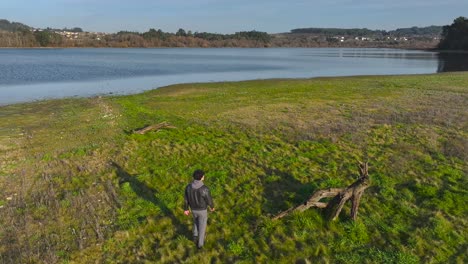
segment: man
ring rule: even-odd
[[[207,225],[207,220],[208,216],[207,211],[208,205],[211,211],[215,211],[213,201],[209,191],[208,187],[204,185],[203,181],[205,178],[204,171],[200,170],[196,170],[193,174],[193,182],[187,185],[185,189],[184,202],[185,200],[184,209],[184,214],[188,216],[190,213],[189,206],[192,212],[194,221],[193,230],[193,234],[195,243],[197,243],[197,247],[200,249],[203,247],[205,238],[205,233]]]

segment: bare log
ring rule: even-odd
[[[150,131],[157,131],[166,128],[175,128],[177,127],[173,126],[166,122],[162,122],[162,123],[150,125],[140,129],[134,131],[135,134],[145,134]]]
[[[298,206],[294,207],[282,212],[274,217],[273,216],[273,220],[275,220],[283,217],[287,215],[293,211],[304,211],[312,207],[325,208],[327,205],[327,203],[320,202],[321,199],[329,197],[333,197],[340,193],[344,189],[340,188],[328,188],[330,189],[319,190],[314,193],[309,199],[302,204]]]
[[[370,180],[368,174],[368,164],[366,163],[359,162],[359,167],[360,175],[359,179],[346,188],[330,188],[316,191],[307,201],[300,205],[289,209],[280,213],[272,218],[275,220],[283,217],[295,211],[304,211],[310,207],[325,208],[327,215],[330,220],[335,220],[339,215],[345,203],[352,198],[351,218],[356,221],[360,200],[365,189],[367,189],[370,185]],[[320,199],[332,197],[334,198],[328,203],[320,202]]]

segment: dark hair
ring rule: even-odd
[[[198,169],[199,170],[195,170],[193,174],[193,178],[196,180],[201,180],[202,178],[205,174],[206,173],[202,170]]]

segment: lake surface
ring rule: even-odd
[[[177,83],[225,81],[277,78],[303,78],[325,76],[410,74],[432,73],[445,71],[468,70],[468,55],[443,55],[433,52],[388,49],[312,48],[229,49],[198,49],[172,48],[170,49],[0,49],[0,105],[44,99],[77,96],[90,96],[104,94],[129,94]]]

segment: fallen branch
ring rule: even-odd
[[[166,128],[175,128],[177,127],[173,126],[166,122],[162,122],[162,123],[150,125],[145,127],[141,129],[136,130],[132,133],[139,134],[145,134],[150,131],[157,131]]]
[[[360,178],[348,187],[344,188],[330,188],[316,191],[307,201],[300,205],[289,209],[280,213],[273,218],[273,220],[279,219],[295,211],[304,211],[310,208],[310,207],[325,208],[327,215],[330,220],[335,220],[340,213],[345,203],[350,199],[352,199],[351,217],[355,221],[357,217],[357,213],[361,197],[365,189],[367,189],[370,185],[370,180],[368,174],[368,164],[359,162]],[[333,197],[329,203],[320,202],[321,199]]]

